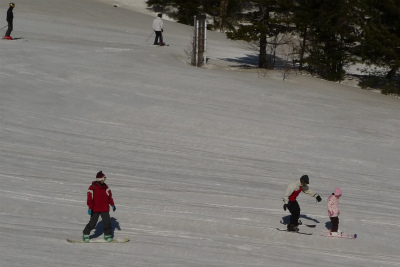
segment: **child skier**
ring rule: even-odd
[[[340,236],[341,232],[338,228],[339,223],[339,219],[338,217],[340,213],[339,208],[339,199],[342,194],[341,189],[339,188],[335,188],[334,193],[328,197],[327,206],[329,216],[332,224],[332,228],[330,230],[330,235],[335,236]]]
[[[104,232],[104,238],[107,242],[111,242],[113,240],[112,233],[110,216],[109,211],[109,205],[111,205],[114,212],[116,210],[111,191],[105,183],[106,177],[101,171],[96,174],[96,181],[93,181],[88,190],[87,195],[87,204],[89,208],[88,213],[90,216],[90,220],[83,231],[83,241],[89,242],[90,232],[95,228],[97,223],[100,215],[102,217]]]

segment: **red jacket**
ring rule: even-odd
[[[296,201],[296,200],[298,196],[302,190],[302,188],[300,185],[299,189],[293,191],[293,192],[289,197],[289,201]]]
[[[114,202],[112,197],[112,193],[108,186],[105,183],[102,185],[94,180],[89,188],[87,194],[87,204],[92,211],[97,213],[108,212],[110,211],[109,206],[109,205],[114,206]]]

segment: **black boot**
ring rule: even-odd
[[[298,228],[297,225],[292,224],[288,224],[287,229],[288,231],[297,232],[300,230]]]

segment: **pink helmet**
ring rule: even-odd
[[[342,194],[342,192],[340,188],[335,188],[334,193],[335,196],[341,196]]]

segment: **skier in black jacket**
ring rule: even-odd
[[[4,38],[10,40],[12,40],[12,37],[10,35],[13,29],[13,17],[14,19],[13,13],[13,9],[15,6],[15,4],[14,3],[10,3],[9,6],[9,8],[7,12],[7,16],[8,28]]]

